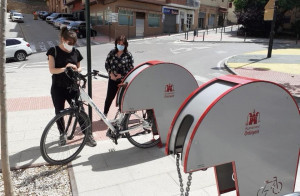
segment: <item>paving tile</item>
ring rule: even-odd
[[[125,196],[168,196],[176,194],[179,190],[177,184],[171,179],[169,175],[165,174],[158,174],[160,175],[156,175],[149,177],[140,179],[124,183],[120,185],[122,193]],[[147,169],[151,170],[151,167]]]
[[[79,193],[108,187],[116,185],[119,185],[133,180],[129,172],[126,168],[122,168],[120,169],[114,169],[105,171],[89,172],[84,172],[86,171],[80,172],[76,172],[75,176],[78,189]]]
[[[104,196],[123,196],[123,195],[119,186],[112,186],[110,187],[102,188],[89,191],[83,192],[80,193],[80,196],[101,196],[99,195]]]

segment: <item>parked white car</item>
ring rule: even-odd
[[[27,42],[22,38],[8,38],[7,40],[6,38],[5,54],[7,59],[13,58],[18,61],[23,61],[27,58],[26,57],[32,54],[32,50],[29,43]]]
[[[21,13],[15,12],[14,14],[13,12],[12,18],[11,18],[13,22],[15,21],[20,22],[24,22],[24,17]]]

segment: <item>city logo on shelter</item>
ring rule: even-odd
[[[166,84],[165,87],[165,98],[175,97],[174,96],[174,91],[175,93],[174,86],[174,85],[170,83],[168,84]]]
[[[260,120],[260,113],[255,111],[254,109],[252,113],[251,111],[247,116],[247,118],[245,130],[244,134],[245,136],[250,135],[254,135],[259,133],[260,124],[259,126]]]

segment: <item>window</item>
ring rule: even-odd
[[[160,25],[160,15],[158,14],[148,14],[148,26],[151,27],[159,27]]]
[[[105,12],[105,24],[109,24],[110,21],[111,23],[111,19],[112,11],[108,10],[106,11]]]
[[[119,25],[131,25],[132,27],[133,23],[133,13],[132,11],[120,10],[119,9],[118,17],[119,21]]]
[[[96,12],[90,14],[91,25],[95,26],[96,24],[97,26],[97,19]]]
[[[7,39],[6,42],[6,46],[15,45],[20,44],[22,43],[18,40],[12,39]]]
[[[193,19],[193,15],[191,14],[187,14],[187,29],[190,30],[192,23]]]
[[[97,11],[97,25],[103,25],[104,24],[103,11],[99,11],[98,13]]]

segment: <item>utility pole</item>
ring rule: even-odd
[[[275,0],[274,4],[272,5],[274,6],[273,9],[273,18],[271,26],[270,38],[269,43],[267,58],[270,58],[272,54],[273,42],[274,37],[275,33],[275,32],[274,28],[275,29],[276,18],[277,12],[276,14],[277,8],[277,6],[278,0]]]
[[[6,14],[7,1],[5,0],[1,0],[0,15],[0,25],[1,23],[0,32],[0,45],[1,43],[0,50],[0,85],[0,111],[1,119],[0,117],[1,139],[1,160],[3,177],[4,185],[4,189],[5,195],[13,196],[14,194],[11,178],[9,159],[8,149],[7,134],[7,121],[6,98],[6,85],[5,70],[4,66],[6,58],[5,57],[5,47],[6,43],[5,38]]]
[[[90,25],[91,27],[90,18],[90,5],[89,0],[85,0],[86,24],[86,35],[87,47],[86,45],[87,53],[87,70],[89,74],[91,71],[91,50],[90,33]],[[88,93],[91,98],[92,98],[92,76],[88,76]],[[88,109],[89,117],[91,120],[92,123],[92,109],[90,105]],[[92,127],[91,128],[92,130]]]

